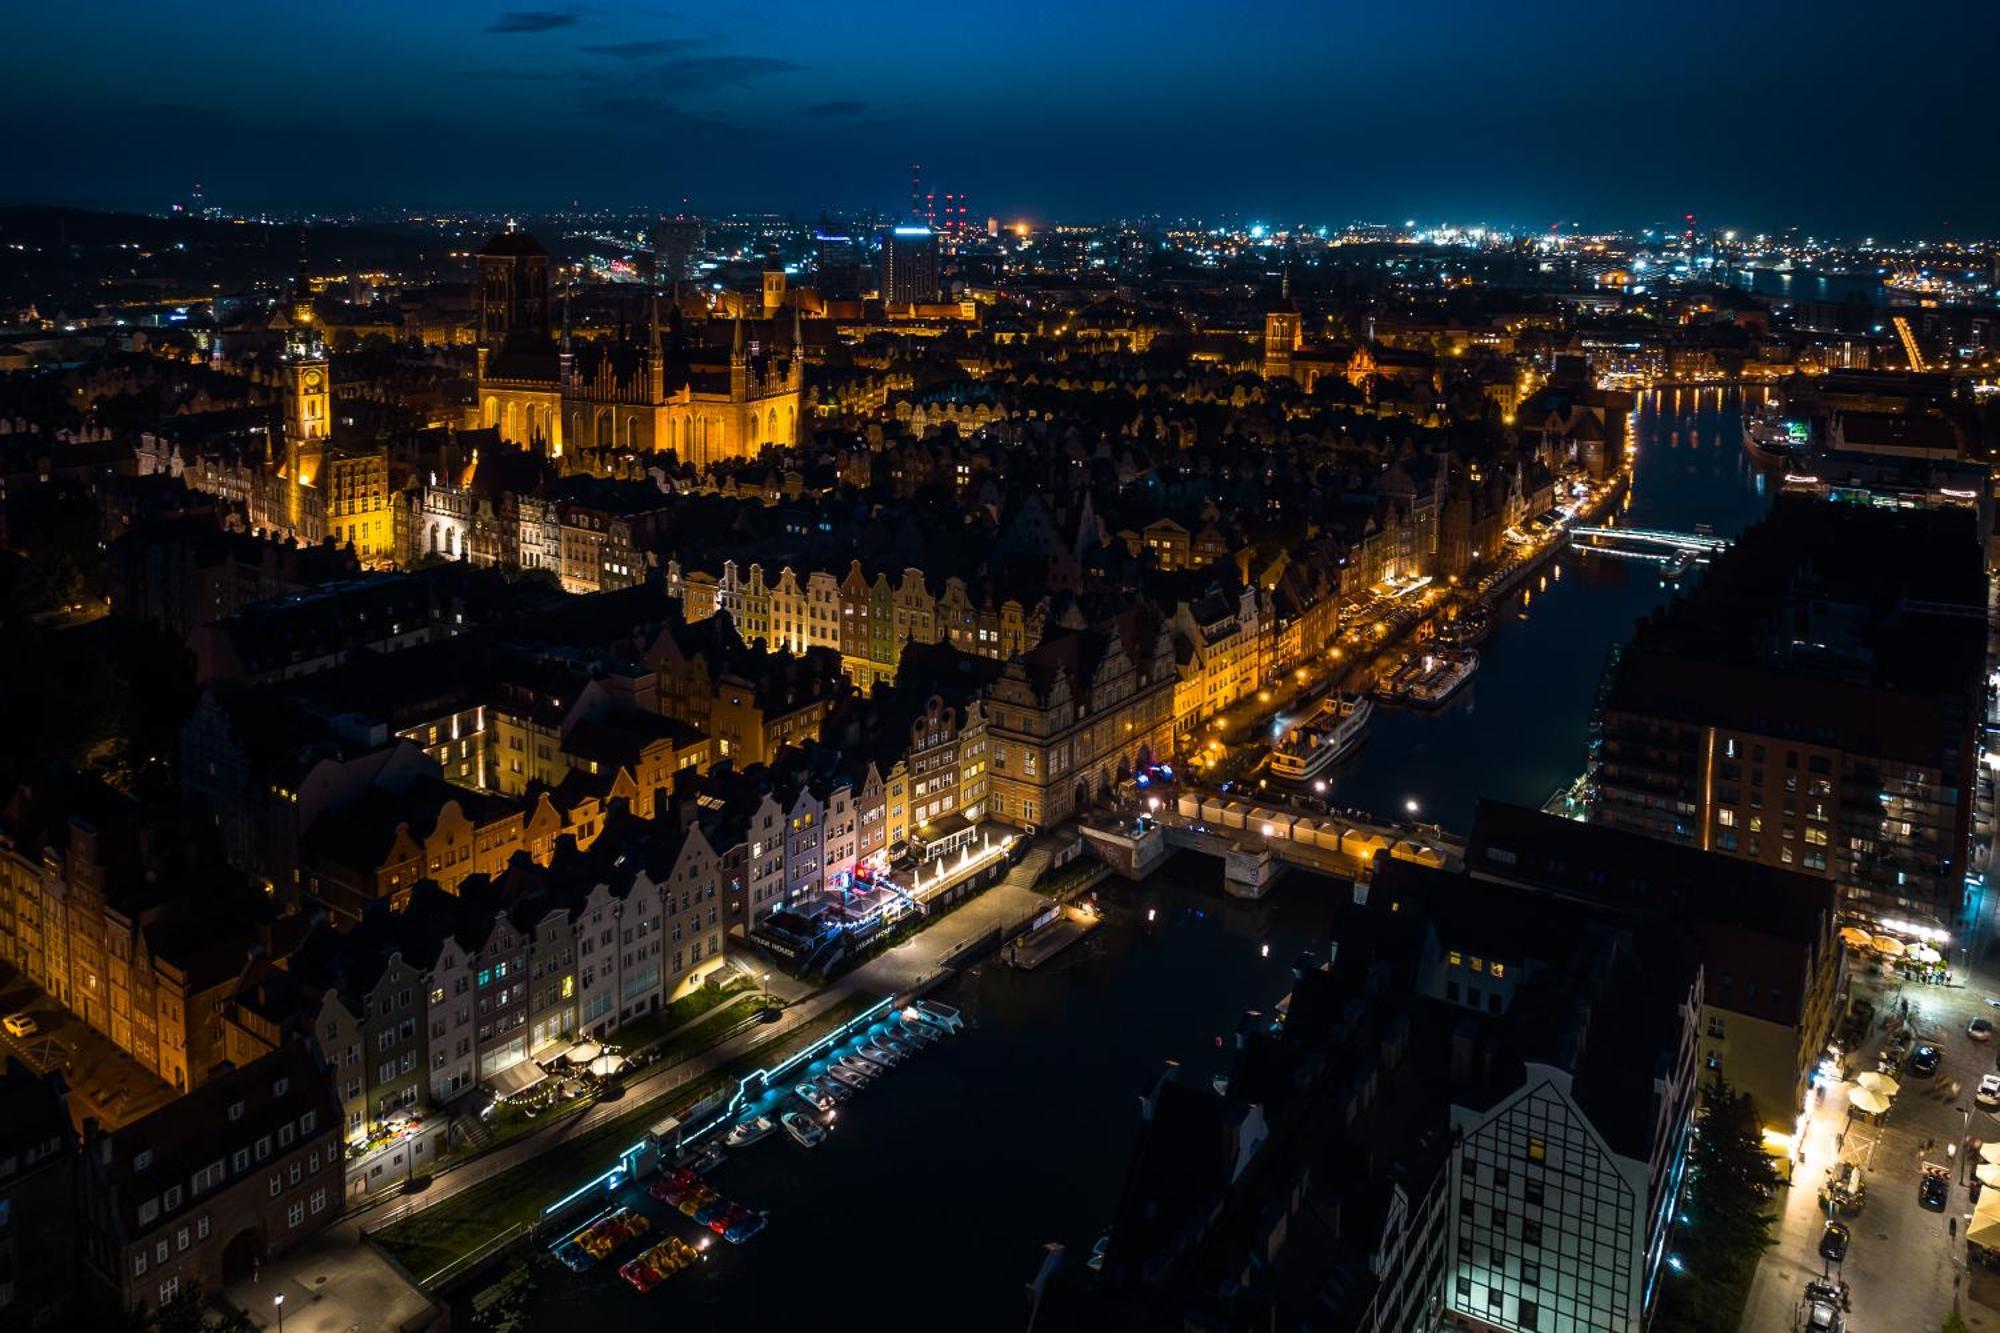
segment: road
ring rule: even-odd
[[[1780,1191],[1775,1241],[1756,1273],[1743,1326],[1745,1333],[1791,1330],[1804,1282],[1820,1276],[1825,1266],[1816,1251],[1825,1222],[1817,1191],[1826,1171],[1837,1160],[1861,1165],[1867,1198],[1861,1212],[1845,1219],[1852,1231],[1851,1249],[1838,1274],[1850,1284],[1854,1330],[1934,1330],[1955,1306],[1973,1327],[2000,1327],[2000,1280],[1983,1272],[1967,1287],[1948,1223],[1955,1216],[1962,1233],[1974,1206],[1963,1164],[1950,1150],[1968,1125],[1972,1141],[2000,1141],[2000,1115],[1975,1107],[1971,1097],[1981,1075],[1995,1070],[1994,1044],[1975,1042],[1964,1033],[1970,1017],[2000,1014],[1986,999],[1997,993],[1985,978],[1969,988],[1904,985],[1918,1033],[1935,1040],[1945,1057],[1936,1077],[1924,1080],[1898,1071],[1902,1088],[1879,1126],[1848,1114],[1846,1084],[1824,1089],[1812,1111],[1792,1185]],[[1953,1167],[1954,1182],[1946,1212],[1929,1212],[1918,1201],[1921,1161]],[[1871,998],[1880,1014],[1897,1010],[1896,985],[1879,977],[1857,979],[1854,993]],[[1885,1038],[1880,1021],[1870,1034],[1855,1072],[1870,1067]],[[1948,1095],[1953,1080],[1961,1085],[1960,1096]]]
[[[1899,1070],[1900,1091],[1879,1127],[1848,1121],[1845,1085],[1826,1090],[1812,1113],[1804,1138],[1805,1162],[1791,1187],[1780,1191],[1775,1242],[1760,1263],[1745,1311],[1742,1333],[1772,1333],[1793,1328],[1803,1283],[1823,1271],[1816,1247],[1824,1225],[1816,1190],[1827,1167],[1841,1158],[1862,1164],[1868,1197],[1862,1212],[1849,1220],[1853,1244],[1840,1274],[1850,1283],[1854,1333],[1888,1330],[1934,1331],[1954,1308],[1972,1329],[2000,1329],[2000,1274],[1967,1269],[1948,1223],[1955,1216],[1961,1237],[1974,1206],[1963,1160],[1947,1152],[1965,1131],[1973,1142],[2000,1141],[2000,1115],[1976,1107],[1972,1092],[2000,1058],[2000,1041],[1976,1043],[1965,1032],[1971,1018],[1985,1016],[2000,1024],[2000,959],[1994,948],[2000,896],[1986,891],[1994,824],[1992,772],[1982,765],[1978,778],[1967,912],[1949,953],[1964,984],[1947,987],[1902,985],[1877,975],[1857,975],[1852,993],[1870,998],[1883,1016],[1909,1001],[1918,1033],[1935,1038],[1944,1056],[1937,1077],[1924,1081]],[[1921,1209],[1917,1197],[1921,1160],[1953,1166],[1954,1183],[1946,1212]],[[2000,658],[2000,603],[1989,607],[1989,667]],[[1852,1072],[1867,1068],[1884,1041],[1879,1018]],[[2000,716],[2000,697],[1988,690],[1988,746]],[[1955,1098],[1945,1091],[1954,1080],[1962,1089]],[[1867,965],[1850,957],[1858,972]]]

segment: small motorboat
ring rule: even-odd
[[[829,1069],[828,1076],[852,1091],[867,1087],[868,1077],[843,1065]]]
[[[831,1109],[834,1104],[834,1099],[812,1082],[804,1082],[795,1086],[793,1090],[798,1097],[817,1110],[823,1111]]]
[[[738,1122],[725,1137],[724,1142],[729,1148],[741,1148],[757,1142],[775,1132],[778,1126],[769,1116],[759,1115],[751,1119]]]
[[[827,1130],[801,1111],[785,1112],[780,1119],[786,1132],[802,1147],[814,1147],[824,1140]]]
[[[877,1078],[887,1071],[887,1065],[868,1059],[857,1052],[844,1057],[841,1062],[843,1067],[869,1079]]]
[[[856,1052],[863,1058],[888,1068],[901,1062],[902,1057],[872,1041]]]
[[[942,1040],[942,1035],[919,1022],[903,1022],[896,1031],[899,1039],[914,1042],[920,1046],[930,1046]]]

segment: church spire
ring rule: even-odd
[[[567,355],[571,350],[571,294],[573,283],[566,282],[563,287],[562,300],[561,351]]]

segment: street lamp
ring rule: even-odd
[[[283,1311],[285,1298],[283,1293],[279,1292],[274,1298],[274,1305],[276,1310],[279,1333],[283,1332],[284,1321]]]

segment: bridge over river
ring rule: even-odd
[[[1184,791],[1170,801],[1148,800],[1146,809],[1085,821],[1082,832],[1101,858],[1129,878],[1142,879],[1177,850],[1193,850],[1218,857],[1223,861],[1225,890],[1235,896],[1258,898],[1288,865],[1337,878],[1362,878],[1379,854],[1433,866],[1456,868],[1463,864],[1463,841],[1432,826],[1375,824],[1338,814],[1303,813],[1282,801],[1253,801],[1246,797]]]

